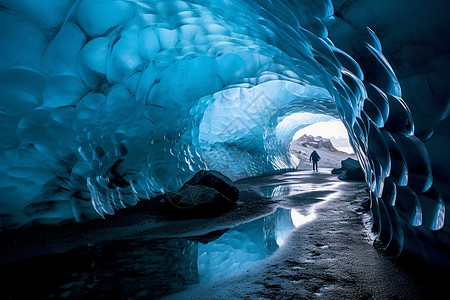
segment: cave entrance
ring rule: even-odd
[[[350,144],[347,131],[341,120],[334,119],[326,122],[318,122],[307,126],[297,131],[292,138],[292,142],[296,141],[304,135],[310,135],[314,137],[320,137],[330,140],[334,148],[340,151],[350,154],[354,153],[354,151]]]
[[[310,165],[309,158],[310,154],[315,150],[319,154],[321,158],[319,166],[323,168],[339,168],[341,161],[349,157],[356,158],[352,147],[349,141],[347,130],[342,122],[338,119],[330,118],[330,120],[316,122],[305,126],[296,131],[291,140],[289,148],[292,155],[294,155],[299,161],[299,169],[309,169]]]

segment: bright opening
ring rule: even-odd
[[[307,135],[311,135],[315,137],[320,136],[323,138],[328,138],[336,149],[350,154],[354,153],[354,152],[349,142],[347,131],[345,127],[341,121],[330,121],[326,122],[318,122],[311,125],[305,127],[296,132],[293,138],[293,142],[305,134]]]

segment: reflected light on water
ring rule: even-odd
[[[133,295],[143,293],[142,287],[145,286],[145,298],[152,299],[171,294],[195,285],[206,284],[244,271],[272,254],[285,244],[292,230],[314,219],[316,215],[312,205],[307,216],[293,209],[278,208],[273,213],[236,226],[222,233],[209,236],[178,237],[151,239],[142,238],[122,240],[106,241],[102,243],[82,246],[63,253],[49,255],[7,265],[0,268],[0,272],[8,275],[4,283],[3,293],[6,295],[5,300],[20,295],[20,283],[25,282],[33,283],[32,289],[37,298],[71,298],[86,299],[101,295],[105,298],[128,298]],[[126,289],[117,291],[116,287],[126,282]],[[50,270],[44,274],[41,270]]]
[[[291,215],[292,221],[295,227],[298,227],[307,223],[311,221],[316,218],[316,214],[313,212],[307,215],[306,216],[301,214],[297,211],[295,210],[291,210]]]
[[[261,186],[259,191],[262,196],[272,198],[276,198],[295,195],[305,192],[313,191],[322,188],[318,186],[313,184],[287,184],[285,185],[277,185]]]
[[[284,244],[289,234],[295,227],[291,215],[291,209],[278,208],[274,213],[237,226],[229,230],[213,241],[206,243],[199,243],[197,260],[199,283],[203,284],[223,278],[248,268],[272,254],[280,247]]]

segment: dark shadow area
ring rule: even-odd
[[[279,208],[274,213],[237,226],[231,229],[211,232],[206,235],[182,238],[134,239],[114,240],[91,245],[82,246],[63,253],[42,256],[1,266],[0,271],[4,275],[2,295],[8,299],[41,298],[92,298],[101,299],[124,298],[134,296],[154,299],[186,289],[189,285],[204,284],[221,279],[245,269],[270,255],[280,247],[296,224],[295,215],[291,210]]]

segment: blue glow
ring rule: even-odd
[[[285,243],[285,241],[291,231],[295,228],[306,223],[304,219],[312,219],[310,215],[304,216],[294,210],[278,208],[274,213],[247,223],[238,226],[228,231],[213,242],[198,245],[198,271],[201,284],[227,277],[247,269],[259,261],[270,255]]]
[[[20,1],[4,0],[0,13],[0,115],[0,216],[3,229],[14,228],[33,221],[52,224],[70,221],[83,221],[103,216],[179,187],[198,170],[215,169],[234,179],[292,170],[298,162],[289,152],[289,142],[299,128],[313,122],[305,114],[320,116],[320,121],[341,118],[366,177],[373,199],[374,226],[391,222],[404,230],[387,230],[391,241],[404,240],[404,231],[415,240],[415,226],[429,239],[441,238],[432,231],[444,228],[448,199],[442,198],[434,183],[433,172],[445,181],[446,170],[437,165],[433,171],[428,149],[447,160],[440,143],[448,141],[444,133],[426,145],[422,142],[433,135],[432,129],[422,140],[415,136],[417,128],[394,71],[381,51],[381,44],[373,31],[350,29],[351,42],[329,34],[334,27],[333,7],[330,0],[290,2],[257,0],[180,1],[170,0],[108,0]],[[384,195],[385,181],[408,190],[403,193]],[[336,46],[336,42],[360,50],[353,58]],[[395,205],[384,210],[376,206],[384,196]],[[436,113],[441,121],[447,114],[447,106]],[[296,114],[302,114],[302,118],[294,123],[291,118]],[[410,244],[392,243],[396,247]]]

